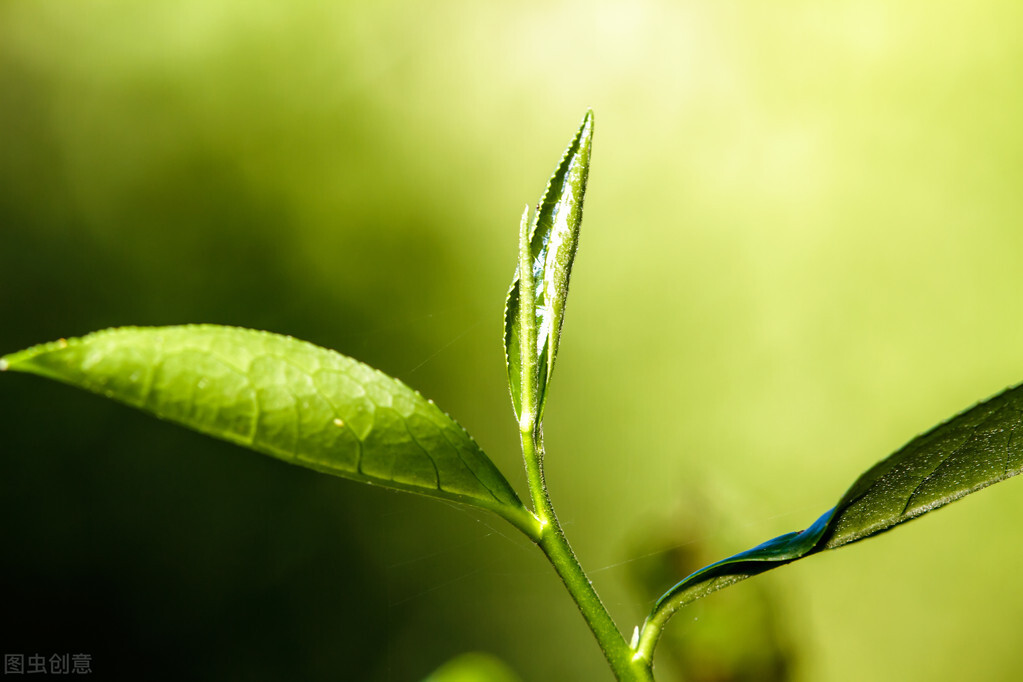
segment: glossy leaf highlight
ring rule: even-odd
[[[662,621],[679,608],[728,585],[826,549],[833,549],[877,534],[1023,471],[1023,386],[1017,386],[979,404],[915,439],[861,475],[832,510],[828,511],[806,530],[783,535],[697,571],[674,586],[657,603],[648,621]]]
[[[529,295],[535,304],[536,347],[529,362],[535,367],[538,412],[536,422],[541,418],[551,374],[559,345],[572,267],[577,249],[584,197],[588,176],[593,134],[593,112],[588,111],[550,179],[530,223],[529,242],[533,266],[533,286],[531,292],[523,292],[517,268],[507,299],[505,314],[505,345],[509,383],[516,415],[520,417],[522,406],[522,383],[521,368],[524,363],[520,333],[519,306],[524,296]]]
[[[351,358],[294,338],[259,331],[211,325],[111,329],[80,337],[36,346],[0,359],[0,369],[37,374],[92,391],[185,426],[307,468],[364,482],[461,502],[497,512],[523,529],[531,528],[531,517],[508,482],[465,430],[433,404],[405,384]]]

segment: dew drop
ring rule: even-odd
[[[0,360],[0,371],[5,371],[9,368],[9,364],[7,360],[1,359]]]
[[[338,427],[342,427],[345,425],[344,424],[343,420],[339,418],[335,418],[333,421],[333,424]]]

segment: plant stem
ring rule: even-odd
[[[634,656],[637,661],[641,661],[648,666],[652,666],[653,653],[667,620],[673,615],[674,611],[665,609],[650,615],[644,623],[640,630]]]
[[[634,659],[634,652],[620,632],[594,589],[571,548],[559,523],[548,493],[543,472],[543,449],[542,426],[538,411],[539,382],[547,379],[538,376],[537,347],[536,302],[533,255],[530,242],[529,210],[527,206],[520,223],[518,272],[520,383],[519,429],[533,511],[539,524],[539,535],[533,538],[547,557],[569,592],[590,628],[619,682],[653,682],[650,663],[640,658]]]
[[[528,484],[534,505],[534,510],[541,523],[541,536],[538,544],[563,582],[590,628],[617,678],[620,682],[652,682],[653,678],[649,663],[641,659],[634,660],[634,652],[618,629],[593,587],[571,548],[558,521],[546,487],[543,470],[543,448],[542,431],[538,429],[531,432],[521,432],[523,451],[526,463]]]

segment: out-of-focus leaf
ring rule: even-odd
[[[1023,471],[1023,388],[1022,384],[979,404],[915,439],[861,475],[836,505],[804,531],[785,534],[744,552],[710,565],[692,574],[671,588],[656,604],[651,616],[660,619],[689,603],[741,580],[826,549],[833,549],[877,534]]]
[[[559,344],[572,266],[577,249],[592,145],[593,127],[593,112],[588,111],[551,178],[533,216],[529,232],[529,240],[533,266],[533,291],[528,293],[535,302],[537,340],[535,354],[538,422],[542,416],[546,394]],[[521,414],[521,377],[522,355],[519,320],[519,304],[526,292],[521,291],[521,281],[517,269],[507,299],[505,313],[505,345],[509,383],[516,416]]]
[[[1,358],[0,369],[37,374],[95,392],[191,428],[295,464],[355,480],[461,502],[494,511],[521,527],[530,527],[530,516],[507,481],[466,431],[432,403],[401,382],[348,357],[291,337],[244,329],[211,325],[193,325],[174,327],[108,329],[82,337],[39,345]]]
[[[520,682],[520,678],[502,661],[491,655],[479,652],[470,652],[458,656],[443,665],[427,677],[423,682]]]

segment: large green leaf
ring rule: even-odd
[[[661,621],[679,608],[728,585],[826,549],[833,549],[877,534],[1023,471],[1023,388],[1022,384],[979,404],[915,439],[861,475],[832,510],[828,511],[806,530],[786,534],[697,571],[671,588],[655,605],[651,618]]]
[[[533,216],[529,231],[529,240],[533,266],[533,291],[528,293],[535,302],[535,322],[537,333],[534,365],[536,369],[534,380],[537,390],[537,422],[541,418],[551,374],[559,345],[572,266],[576,253],[592,145],[593,125],[593,112],[588,110],[575,136],[568,146],[550,180]],[[516,416],[520,416],[522,404],[521,391],[522,354],[519,315],[519,304],[524,294],[517,268],[507,299],[505,314],[505,346],[510,389]]]
[[[465,430],[429,401],[403,383],[350,358],[303,341],[266,332],[211,325],[113,329],[37,346],[0,358],[0,369],[32,373],[84,388],[199,431],[308,468],[364,482],[461,502],[497,512],[525,530],[534,523],[508,482]]]

